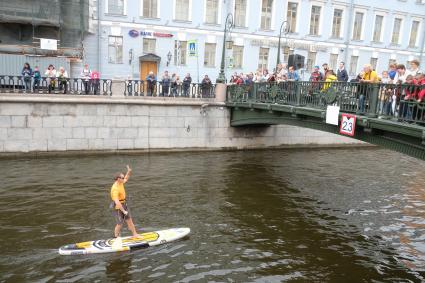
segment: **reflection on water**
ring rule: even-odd
[[[324,150],[288,150],[233,152],[157,154],[135,156],[77,157],[29,160],[1,160],[0,165],[4,180],[0,188],[0,207],[2,234],[0,238],[0,282],[79,282],[204,282],[210,280],[224,282],[280,282],[284,281],[357,282],[419,282],[425,279],[425,187],[424,162],[389,151],[364,149]],[[110,189],[113,173],[128,164],[132,164],[134,173],[127,187],[130,203],[137,227],[142,231],[184,226],[192,228],[192,232],[189,238],[162,246],[126,253],[66,257],[58,255],[57,248],[63,244],[111,237],[114,224],[108,208]]]

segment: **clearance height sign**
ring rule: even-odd
[[[340,130],[340,134],[351,136],[354,136],[355,132],[356,122],[356,117],[357,116],[344,113],[341,116]]]

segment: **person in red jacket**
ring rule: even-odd
[[[425,102],[425,74],[422,74],[418,75],[418,80],[417,84],[419,87],[417,97],[417,101],[420,103]]]
[[[417,83],[415,79],[412,75],[408,75],[406,78],[406,82],[405,83],[402,87],[404,90],[404,97],[401,99],[400,104],[400,116],[405,119],[410,120],[412,119],[412,114],[413,103],[411,102],[415,101],[417,92]]]
[[[425,122],[425,74],[421,74],[417,75],[417,89],[418,87],[416,99],[418,103],[415,107],[413,112],[413,116],[415,120]]]

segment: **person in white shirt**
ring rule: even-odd
[[[48,92],[51,93],[51,91],[55,89],[56,81],[56,71],[55,67],[51,64],[50,64],[47,69],[45,73],[45,76],[49,78],[50,82],[49,80]]]
[[[415,59],[410,62],[410,68],[407,72],[407,75],[413,75],[411,76],[416,77],[417,75],[422,73],[423,72],[419,69],[420,63],[419,61]]]
[[[394,84],[404,84],[406,83],[406,79],[408,75],[404,64],[398,64],[397,67],[397,73],[394,79]],[[395,90],[392,95],[391,102],[391,114],[397,117],[398,116],[397,105],[397,94]]]
[[[85,64],[83,69],[81,73],[81,77],[83,81],[84,88],[85,94],[89,94],[90,90],[90,84],[91,70],[89,68],[88,64]]]
[[[394,79],[394,84],[401,83],[405,83],[407,75],[406,69],[405,65],[401,64],[398,64],[396,68],[397,72]]]
[[[68,73],[67,72],[64,68],[64,67],[61,66],[58,72],[56,72],[56,77],[58,78],[59,86],[59,90],[63,90],[63,93],[66,94],[67,92]]]

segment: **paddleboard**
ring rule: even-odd
[[[102,253],[121,252],[150,247],[174,241],[184,237],[190,233],[190,228],[174,228],[170,229],[143,233],[138,237],[133,237],[131,236],[119,238],[113,238],[105,240],[100,240],[90,241],[66,245],[59,248],[59,254],[64,255],[80,255]]]

